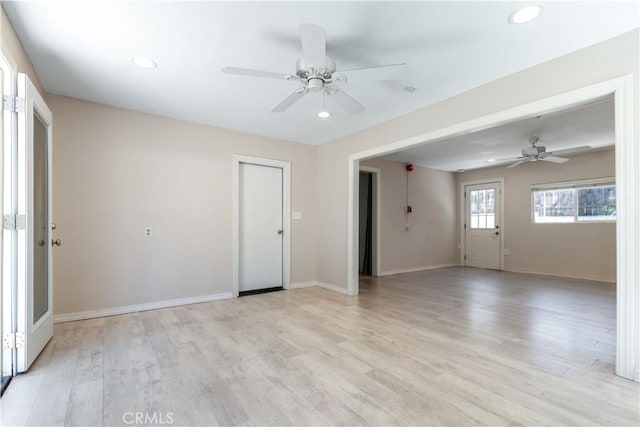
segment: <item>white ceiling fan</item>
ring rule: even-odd
[[[336,83],[343,84],[350,82],[362,82],[388,80],[394,80],[406,78],[408,71],[408,65],[404,63],[341,71],[336,71],[335,61],[326,56],[326,30],[318,25],[308,24],[303,24],[299,27],[302,49],[302,58],[297,61],[295,74],[290,74],[233,67],[226,67],[221,70],[225,73],[257,77],[261,77],[299,82],[303,84],[271,109],[272,112],[283,112],[293,105],[309,92],[321,92],[343,109],[349,113],[354,114],[362,112],[365,108],[340,88]],[[318,115],[322,118],[328,117],[329,113],[322,110]]]
[[[546,161],[556,163],[565,163],[570,159],[559,156],[577,153],[591,149],[591,146],[581,146],[573,148],[551,152],[547,152],[545,147],[536,145],[539,141],[538,137],[534,136],[528,139],[532,147],[527,147],[522,150],[522,156],[520,157],[509,159],[501,159],[496,161],[516,160],[506,168],[511,168],[527,162]]]

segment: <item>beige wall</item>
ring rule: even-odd
[[[57,224],[56,237],[63,239],[63,246],[55,249],[54,276],[55,282],[54,299],[55,313],[60,314],[230,292],[232,287],[232,156],[236,153],[292,161],[292,211],[303,211],[303,220],[292,222],[292,282],[314,281],[315,277],[316,204],[315,185],[315,148],[167,118],[120,109],[50,94],[46,99],[54,114],[54,220]],[[153,227],[153,237],[144,238],[144,227]]]
[[[635,31],[553,60],[482,86],[452,98],[318,147],[318,188],[319,206],[318,219],[319,231],[322,238],[318,240],[318,280],[346,288],[347,282],[348,155],[387,144],[528,103],[629,74],[633,75],[635,88],[639,83],[639,31]],[[637,114],[634,123],[634,138],[639,138]],[[634,110],[639,111],[637,88],[634,97]]]
[[[404,163],[380,159],[370,159],[361,164],[381,169],[381,209],[380,234],[381,262],[380,271],[382,275],[396,272],[442,265],[449,265],[458,263],[456,235],[456,179],[454,174],[423,167],[416,166],[409,176],[409,200],[413,210],[409,217],[409,231],[405,226],[407,219],[405,211],[406,203],[406,172]]]
[[[531,163],[508,169],[500,167],[465,172],[457,174],[458,189],[463,182],[499,178],[504,178],[504,217],[502,223],[505,249],[509,249],[509,255],[504,257],[504,269],[509,271],[530,272],[616,282],[616,223],[544,224],[533,224],[531,218],[531,185],[592,178],[611,177],[615,175],[615,156],[613,150],[573,156],[570,162],[561,165],[544,162]]]

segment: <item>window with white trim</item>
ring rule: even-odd
[[[531,189],[532,195],[532,219],[534,223],[581,223],[606,221],[610,222],[616,220],[616,190],[614,178],[600,178],[586,180],[533,185]]]

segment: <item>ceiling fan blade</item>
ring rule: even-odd
[[[539,160],[551,162],[560,164],[569,161],[569,159],[560,157],[552,156],[546,155],[548,156],[541,156],[540,155]]]
[[[282,100],[275,106],[271,110],[271,112],[284,112],[295,103],[301,99],[304,95],[308,93],[308,89],[306,87],[302,87],[297,89]]]
[[[353,82],[364,82],[388,80],[398,80],[406,78],[408,75],[408,66],[405,62],[401,64],[396,64],[350,70],[336,72],[332,75],[332,79],[340,83]]]
[[[301,24],[299,27],[304,62],[307,67],[325,67],[326,45],[326,32],[324,28],[313,24]]]
[[[520,156],[522,157],[511,158],[507,158],[497,159],[493,162],[496,162],[513,161],[527,160],[529,158],[525,157]]]
[[[260,77],[276,79],[283,80],[290,80],[299,81],[298,76],[294,75],[290,75],[282,73],[258,70],[249,69],[233,67],[224,67],[221,71],[228,74],[248,76],[255,77]]]
[[[329,99],[333,100],[337,104],[346,111],[351,114],[357,114],[365,110],[365,108],[350,96],[339,88],[332,86],[325,91]]]
[[[577,147],[549,152],[548,153],[548,154],[556,156],[568,155],[573,154],[577,154],[577,153],[589,150],[593,147],[589,146],[580,146],[578,147]]]
[[[527,160],[520,160],[508,166],[505,167],[508,168],[512,168],[517,166],[523,163],[525,163],[529,161]]]

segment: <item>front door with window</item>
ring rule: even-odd
[[[465,265],[475,267],[491,269],[500,269],[501,240],[500,236],[501,232],[500,204],[501,200],[501,186],[499,182],[465,186],[466,217],[465,222]]]

